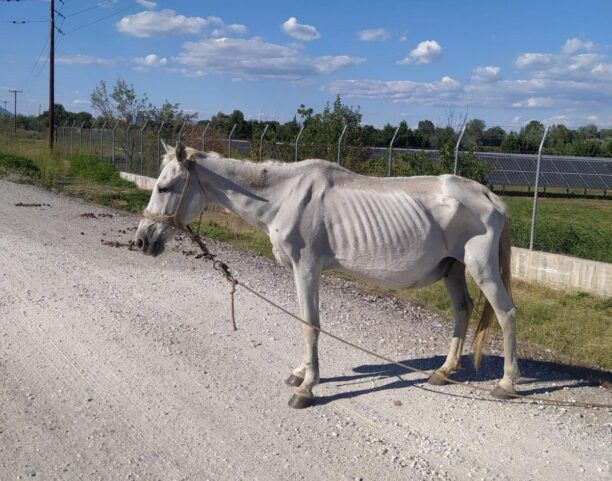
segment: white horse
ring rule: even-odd
[[[163,252],[164,245],[178,229],[197,218],[207,203],[220,204],[269,236],[276,259],[292,272],[303,319],[313,326],[319,326],[319,290],[321,273],[326,270],[337,270],[391,288],[419,288],[443,279],[452,303],[455,326],[448,357],[429,379],[429,383],[440,384],[460,367],[461,354],[473,305],[468,292],[465,274],[466,267],[486,298],[484,312],[476,330],[474,362],[478,365],[494,312],[503,330],[504,350],[504,374],[492,394],[504,399],[514,395],[513,381],[520,375],[516,358],[516,309],[509,293],[510,275],[510,242],[506,207],[498,197],[479,183],[453,175],[393,178],[377,178],[358,175],[330,162],[312,159],[288,164],[271,161],[259,164],[222,157],[215,153],[200,152],[177,143],[175,149],[166,145],[163,167],[136,233],[135,243],[143,253],[155,256]],[[314,401],[312,389],[319,382],[318,331],[305,325],[305,357],[285,382],[297,388],[288,405],[297,408],[309,407]]]

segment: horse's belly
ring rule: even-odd
[[[409,253],[398,251],[388,250],[384,252],[354,252],[336,253],[335,263],[333,267],[353,276],[363,279],[385,288],[414,288],[428,285],[440,279],[442,274],[440,266],[443,256],[441,250],[433,247],[429,250],[419,249],[413,250]]]
[[[426,285],[437,280],[439,263],[447,255],[444,237],[439,226],[425,210],[422,205],[403,192],[380,193],[376,192],[344,193],[335,199],[340,202],[326,213],[326,228],[333,259],[334,267],[353,275],[386,287],[400,288]]]

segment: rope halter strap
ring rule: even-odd
[[[155,214],[146,209],[143,211],[142,216],[154,222],[159,223],[165,226],[175,228],[179,230],[186,231],[186,225],[181,223],[179,217],[183,203],[191,182],[191,178],[194,177],[202,193],[204,193],[204,190],[199,179],[195,173],[195,169],[196,165],[195,156],[190,156],[186,161],[187,174],[180,196],[177,206],[173,214],[169,215]]]

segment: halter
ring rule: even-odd
[[[151,213],[148,209],[145,209],[142,214],[143,217],[166,226],[178,229],[183,231],[187,230],[186,225],[180,223],[179,216],[185,195],[189,187],[192,176],[196,179],[198,185],[202,193],[205,192],[197,175],[194,175],[196,163],[194,156],[187,158],[187,176],[180,196],[179,201],[174,213],[171,215],[160,215]]]

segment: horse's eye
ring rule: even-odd
[[[158,187],[158,189],[157,189],[159,193],[164,193],[169,191],[169,188],[165,187]]]

